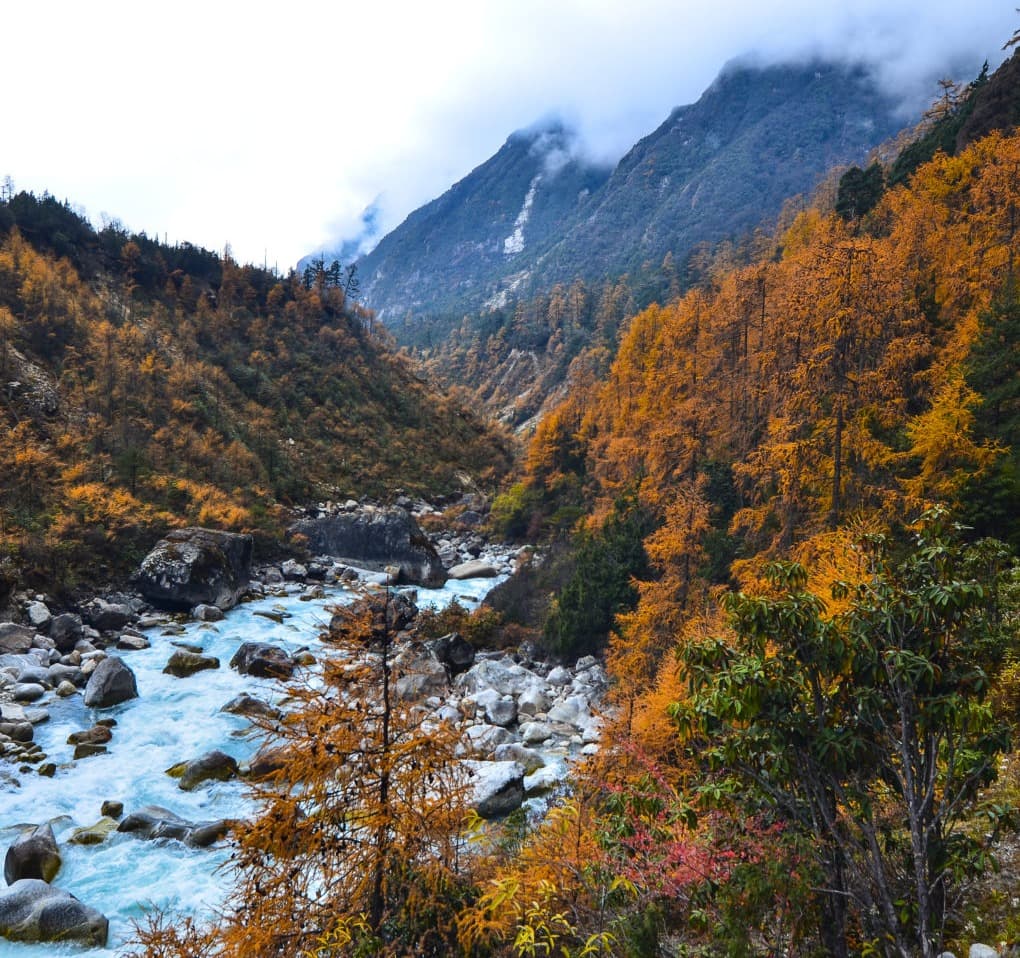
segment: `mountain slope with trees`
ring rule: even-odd
[[[110,225],[99,233],[65,204],[21,193],[0,205],[0,312],[0,523],[8,581],[19,573],[73,585],[75,570],[123,571],[167,524],[198,523],[277,534],[287,505],[352,496],[455,491],[460,473],[491,481],[510,465],[510,446],[483,421],[431,389],[381,341],[369,314],[347,300],[339,271],[324,269],[282,277],[194,247],[168,247]]]

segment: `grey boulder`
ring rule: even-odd
[[[249,584],[252,552],[252,536],[199,528],[188,528],[169,532],[143,560],[135,578],[140,591],[153,604],[165,609],[185,611],[204,604],[214,605],[223,610],[233,607]]]
[[[134,673],[119,657],[111,656],[100,662],[92,673],[85,687],[83,698],[85,706],[95,708],[104,708],[113,706],[138,696],[137,684]]]
[[[53,887],[39,879],[26,878],[17,881],[0,893],[0,936],[14,941],[35,942],[74,942],[99,947],[106,946],[109,920],[98,911],[85,905],[67,891]]]

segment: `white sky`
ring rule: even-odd
[[[971,80],[987,57],[995,67],[1018,22],[1017,0],[863,0],[557,0],[372,0],[323,2],[99,0],[10,0],[0,17],[0,176],[11,175],[17,188],[49,193],[82,207],[96,223],[105,212],[130,229],[219,250],[229,241],[237,259],[287,268],[308,251],[355,232],[361,211],[379,196],[386,231],[493,154],[511,132],[557,112],[579,127],[592,153],[613,159],[660,123],[674,106],[696,100],[727,59],[756,49],[768,59],[811,52],[876,60],[889,86],[913,101],[935,98],[935,77]]]

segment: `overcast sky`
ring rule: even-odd
[[[15,0],[0,15],[0,176],[11,175],[16,187],[68,199],[98,224],[103,214],[120,219],[128,229],[221,250],[228,241],[238,259],[286,268],[317,247],[352,234],[365,207],[379,197],[382,227],[387,230],[493,154],[511,132],[555,112],[577,125],[592,153],[611,160],[660,123],[675,105],[695,101],[727,59],[755,50],[769,60],[811,54],[867,58],[880,66],[883,80],[910,104],[934,98],[937,76],[971,80],[985,58],[998,65],[1002,45],[1019,23],[1016,0],[857,0],[836,4],[812,0],[372,0],[358,2],[175,0],[171,3]]]

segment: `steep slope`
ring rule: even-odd
[[[410,312],[420,315],[453,310],[463,303],[481,304],[491,296],[497,283],[512,287],[525,264],[531,261],[531,249],[544,247],[566,219],[570,219],[591,193],[604,183],[609,171],[574,157],[573,134],[560,124],[552,123],[512,134],[497,153],[437,199],[411,214],[403,224],[384,238],[373,251],[359,260],[363,301],[389,324]]]
[[[455,491],[462,473],[494,479],[509,466],[509,447],[487,424],[430,387],[374,334],[364,313],[349,305],[329,275],[281,277],[196,248],[169,247],[110,228],[97,235],[75,212],[51,199],[21,194],[0,207],[8,228],[0,231],[0,406],[0,562],[13,555],[22,569],[70,583],[74,569],[121,571],[158,529],[187,522],[278,534],[287,504],[348,496]]]
[[[634,278],[657,269],[668,251],[681,264],[696,245],[739,235],[774,218],[786,197],[813,189],[820,175],[835,165],[857,161],[903,123],[862,70],[814,63],[766,67],[738,64],[728,66],[697,103],[677,108],[659,128],[625,154],[610,176],[574,158],[570,134],[558,125],[513,134],[498,153],[437,199],[414,213],[359,262],[364,302],[392,327],[407,318],[433,317],[496,305],[578,278],[591,282],[628,273]]]

